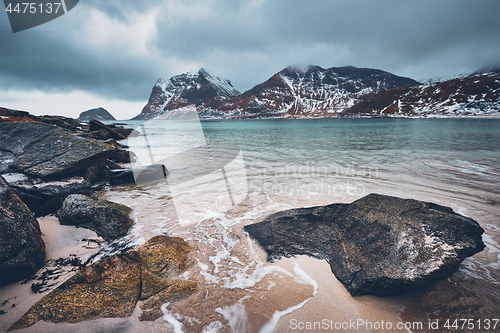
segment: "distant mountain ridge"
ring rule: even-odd
[[[228,101],[231,105],[226,105],[222,110],[231,112],[240,117],[257,117],[268,116],[280,118],[330,117],[335,115],[360,101],[363,96],[380,92],[384,90],[396,87],[421,84],[414,80],[397,76],[393,74],[376,69],[358,68],[350,66],[325,69],[318,66],[310,66],[304,71],[291,67],[286,68],[273,76],[265,82],[256,86],[243,94]]]
[[[303,70],[292,67],[288,67],[277,73],[264,82],[241,94],[228,81],[211,75],[203,69],[175,76],[167,80],[160,79],[154,86],[147,105],[135,119],[165,119],[174,117],[180,112],[184,112],[189,107],[195,107],[200,117],[208,119],[245,118],[318,118],[341,117],[407,117],[444,116],[452,114],[438,108],[448,105],[443,99],[455,94],[456,101],[460,101],[462,107],[468,110],[477,109],[487,114],[499,109],[497,80],[492,73],[475,74],[477,78],[465,77],[424,85],[410,78],[401,77],[381,70],[348,66],[324,69],[318,66],[310,66]],[[485,94],[485,99],[470,96],[477,90]],[[397,113],[394,104],[396,100],[400,103]],[[474,82],[482,84],[480,88],[474,88]],[[470,114],[468,111],[456,113],[458,115]],[[445,95],[436,93],[438,87]],[[407,100],[403,101],[403,94]],[[405,106],[401,109],[402,102]]]
[[[371,96],[343,112],[338,116],[348,118],[375,117],[441,117],[486,116],[500,116],[500,69],[490,72],[478,73],[449,80],[424,85],[390,89],[382,93]]]

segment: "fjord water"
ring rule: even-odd
[[[139,244],[157,234],[167,234],[184,238],[193,248],[186,273],[182,277],[199,283],[197,294],[186,299],[163,306],[164,318],[175,331],[198,332],[269,332],[277,328],[290,328],[288,323],[302,311],[310,311],[306,304],[313,304],[326,287],[314,279],[300,263],[267,263],[264,251],[242,231],[244,225],[262,221],[269,214],[287,209],[354,201],[372,192],[432,202],[451,207],[456,212],[473,218],[485,229],[484,240],[487,249],[465,261],[453,276],[422,291],[394,298],[361,297],[355,299],[385,309],[387,302],[397,306],[391,315],[403,321],[427,323],[431,320],[461,319],[495,319],[500,308],[500,119],[306,119],[297,120],[212,120],[193,125],[178,121],[152,120],[144,123],[152,155],[145,145],[132,147],[138,156],[149,156],[153,159],[167,150],[173,154],[204,143],[227,142],[240,147],[241,162],[228,174],[230,181],[224,184],[225,176],[201,177],[198,183],[183,188],[181,193],[170,188],[167,180],[159,183],[112,187],[102,193],[110,200],[126,204],[134,209],[136,223],[129,237]],[[227,185],[245,194],[228,207],[224,191]],[[327,307],[321,313],[328,318],[334,316]],[[246,182],[236,187],[230,176],[238,175],[236,182]],[[172,150],[172,142],[176,140],[183,143]],[[173,167],[169,170],[173,175],[183,170]],[[129,126],[139,126],[138,122],[130,121]],[[350,319],[347,313],[343,316],[337,318]],[[185,223],[179,223],[181,214]]]

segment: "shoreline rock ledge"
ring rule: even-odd
[[[483,250],[485,246],[482,240],[483,229],[472,219],[455,213],[451,208],[431,203],[376,194],[370,194],[350,204],[333,204],[325,206],[290,210],[273,214],[262,222],[245,226],[244,230],[262,246],[267,253],[270,261],[281,258],[304,254],[328,261],[334,275],[341,281],[352,296],[369,295],[381,296],[402,294],[425,288],[433,283],[446,278],[458,270],[460,264],[465,258]]]

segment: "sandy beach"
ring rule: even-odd
[[[294,258],[286,258],[273,263],[266,264],[267,272],[275,271],[255,283],[255,289],[263,297],[248,297],[238,291],[227,293],[213,285],[202,285],[195,295],[174,304],[174,309],[187,316],[193,311],[200,312],[201,310],[219,312],[220,320],[204,331],[237,332],[292,332],[307,325],[321,322],[323,329],[327,326],[332,328],[356,321],[356,329],[341,330],[347,332],[370,332],[358,320],[375,323],[383,322],[399,323],[398,311],[407,298],[389,298],[383,299],[368,296],[355,298],[351,297],[340,282],[334,277],[327,262],[305,256],[301,256]],[[64,323],[56,324],[42,321],[26,329],[17,330],[17,332],[106,332],[116,331],[127,332],[177,332],[174,327],[163,318],[150,322],[139,322],[139,303],[131,318],[103,318],[74,324]],[[86,248],[87,242],[81,240],[88,238],[98,239],[94,232],[85,229],[59,225],[57,218],[50,216],[39,220],[47,250],[47,260],[61,258],[74,254],[83,260],[96,252],[97,247]],[[30,288],[30,283],[23,284],[19,282],[1,288],[2,301],[9,300],[2,309],[8,309],[0,318],[0,330],[4,331],[17,320],[37,301],[48,292],[34,294]],[[52,289],[74,274],[66,266],[66,272],[62,274]],[[191,257],[191,269],[195,268],[195,257]],[[215,294],[225,299],[213,299]],[[225,309],[221,309],[221,304],[229,304]],[[259,250],[259,256],[264,256],[263,251]],[[230,304],[233,300],[237,301],[235,306]],[[198,330],[185,330],[190,333]],[[215,303],[210,304],[210,299]]]

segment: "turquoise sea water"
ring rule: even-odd
[[[485,250],[464,262],[459,272],[449,279],[404,299],[399,315],[402,319],[421,320],[444,318],[451,315],[485,319],[497,317],[500,305],[500,119],[325,119],[321,120],[230,120],[193,122],[154,120],[142,123],[131,121],[127,123],[148,137],[151,153],[147,149],[142,136],[128,142],[142,162],[165,160],[173,176],[184,168],[175,164],[174,155],[201,145],[228,141],[241,149],[241,162],[227,166],[226,174],[212,174],[177,189],[166,183],[135,186],[122,186],[107,189],[105,194],[109,199],[127,204],[135,210],[136,224],[130,236],[139,243],[156,234],[166,233],[184,238],[198,251],[189,274],[207,293],[203,301],[191,300],[191,304],[165,307],[165,318],[172,318],[171,310],[187,332],[209,327],[225,327],[230,323],[241,323],[241,331],[251,331],[264,325],[265,319],[254,319],[249,300],[269,298],[259,285],[266,281],[273,285],[288,284],[276,277],[269,277],[281,269],[268,264],[242,229],[244,225],[261,221],[269,214],[281,210],[340,202],[351,202],[373,192],[433,202],[451,207],[457,212],[473,218],[485,229]],[[310,296],[287,301],[286,307],[293,310]],[[276,313],[279,307],[270,305],[260,310],[269,317]],[[267,304],[275,304],[276,295]],[[229,204],[227,192],[234,203]]]

